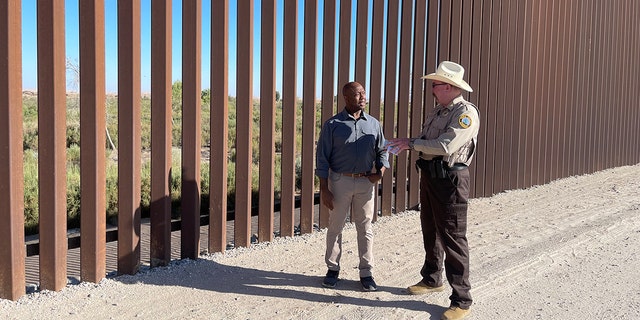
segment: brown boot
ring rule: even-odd
[[[413,295],[420,295],[435,292],[440,292],[444,290],[444,285],[442,285],[438,287],[433,287],[426,284],[421,281],[420,282],[407,288],[408,292]]]
[[[441,317],[441,320],[458,320],[463,319],[471,313],[470,309],[463,309],[459,307],[455,306],[451,306],[453,307],[450,307],[445,311]]]

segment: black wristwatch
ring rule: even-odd
[[[417,138],[411,138],[408,144],[409,148],[412,149],[414,148],[414,143],[416,139]]]

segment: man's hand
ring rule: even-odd
[[[321,191],[320,196],[321,194],[321,200],[322,202],[328,209],[333,210],[334,208],[333,203],[334,197],[331,191],[330,192],[328,188],[326,189]]]
[[[387,139],[385,146],[386,146],[389,152],[396,155],[402,151],[411,149],[410,146],[411,139],[409,138],[390,138],[392,139]]]
[[[328,209],[333,210],[334,207],[333,204],[334,197],[332,192],[329,190],[328,186],[328,182],[327,178],[319,178],[320,184],[320,193],[321,201]]]
[[[375,183],[374,184],[381,180],[382,176],[382,174],[381,172],[378,172],[370,174],[367,177],[371,183]]]

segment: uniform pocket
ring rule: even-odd
[[[447,228],[450,234],[458,236],[465,236],[467,229],[467,216],[468,204],[466,203],[447,204],[446,215],[447,213],[446,224]]]

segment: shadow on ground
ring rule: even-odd
[[[173,263],[168,267],[162,267],[143,270],[134,277],[126,275],[114,277],[113,280],[126,284],[144,284],[160,286],[179,286],[234,295],[242,295],[281,298],[314,302],[355,305],[356,306],[382,308],[401,308],[414,311],[425,312],[432,314],[440,314],[446,309],[441,306],[419,301],[405,299],[384,301],[379,299],[379,295],[371,292],[371,298],[355,297],[353,292],[361,292],[362,288],[359,282],[355,280],[341,279],[335,289],[321,288],[322,276],[316,276],[279,272],[225,265],[207,259],[181,260]],[[378,286],[378,292],[388,292],[396,296],[407,296],[403,288],[383,286]],[[317,293],[320,289],[324,293]],[[160,275],[156,273],[165,273]]]

